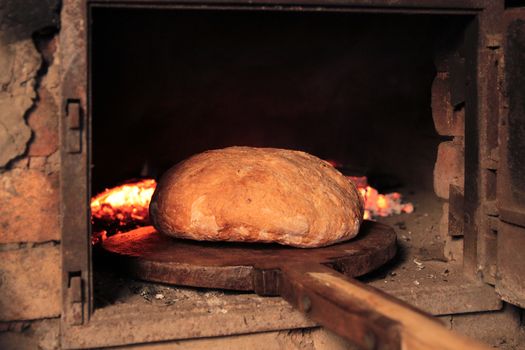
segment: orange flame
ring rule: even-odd
[[[379,194],[377,190],[372,187],[367,185],[366,187],[357,186],[365,202],[365,208],[364,219],[371,219],[378,216],[383,217],[389,216],[394,214],[409,213],[413,213],[414,208],[412,203],[402,203],[402,198],[401,194],[396,192],[385,194]]]
[[[124,184],[107,190],[99,194],[92,198],[91,202],[92,222],[94,227],[94,231],[102,240],[109,233],[115,233],[125,231],[133,228],[137,226],[146,225],[149,221],[149,205],[156,186],[156,181],[152,179],[145,179],[134,182]]]
[[[368,185],[368,181],[366,176],[348,176],[346,177],[355,184],[363,198],[365,204],[364,219],[370,220],[376,217],[384,217],[396,214],[407,213],[412,213],[414,210],[412,203],[403,203],[401,194],[396,192],[384,194],[379,194],[376,189]]]

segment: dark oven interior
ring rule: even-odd
[[[469,21],[468,17],[459,16],[270,11],[97,8],[91,9],[90,64],[92,120],[92,194],[129,180],[144,177],[157,178],[172,165],[198,152],[235,145],[298,149],[341,164],[347,173],[366,175],[372,185],[385,192],[399,191],[415,204],[416,213],[381,220],[402,229],[400,261],[413,254],[423,254],[426,259],[443,259],[444,240],[439,227],[443,212],[443,203],[434,192],[434,173],[439,143],[453,140],[453,136],[439,136],[434,123],[432,101],[432,87],[444,56],[451,53],[460,58],[464,31]],[[95,274],[96,301],[114,299],[103,274]]]
[[[158,176],[177,162],[198,152],[235,145],[299,149],[370,173],[395,175],[402,183],[431,188],[437,144],[443,139],[438,136],[433,125],[430,90],[436,71],[434,60],[436,51],[461,39],[459,35],[465,22],[464,18],[455,17],[334,13],[304,13],[265,11],[203,11],[94,9],[92,20],[93,191],[98,191],[127,179],[143,175]]]

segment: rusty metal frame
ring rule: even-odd
[[[525,7],[511,9],[506,11],[504,21],[503,41],[502,46],[505,51],[504,80],[502,84],[503,100],[501,104],[501,117],[499,135],[501,141],[499,153],[499,161],[501,165],[498,178],[497,191],[499,217],[496,250],[497,250],[495,282],[496,291],[500,294],[503,300],[523,308],[525,304],[525,269],[523,252],[525,248],[525,198],[522,187],[516,175],[523,171],[523,152],[519,145],[516,145],[516,139],[523,139],[523,128],[524,111],[520,107],[519,102],[523,100],[525,89],[520,70],[522,66],[521,59],[525,53],[518,48],[523,46],[523,31],[525,20]],[[521,162],[521,168],[516,163]]]
[[[488,283],[493,283],[494,257],[494,221],[498,219],[498,212],[494,195],[494,188],[497,179],[499,146],[497,135],[500,122],[501,91],[498,87],[502,78],[501,70],[503,59],[501,40],[504,1],[494,1],[478,15],[468,30],[465,50],[467,54],[467,99],[472,101],[466,105],[465,126],[465,192],[464,215],[464,272],[471,277],[480,279]]]
[[[92,311],[92,270],[90,236],[89,201],[91,194],[91,93],[89,51],[90,40],[89,35],[90,11],[91,7],[131,7],[184,9],[253,10],[280,11],[353,12],[472,15],[472,20],[466,34],[467,73],[466,112],[465,159],[465,178],[469,179],[465,185],[465,272],[476,276],[478,272],[478,262],[479,232],[483,230],[477,223],[484,214],[481,207],[483,200],[481,165],[486,157],[487,151],[480,148],[484,136],[491,126],[487,125],[488,115],[496,113],[489,106],[500,98],[491,86],[485,70],[490,74],[498,74],[490,70],[491,58],[490,37],[498,33],[496,19],[503,9],[503,0],[364,0],[205,0],[64,0],[62,6],[60,41],[62,90],[63,106],[60,119],[61,169],[62,286],[62,310],[61,327],[62,347],[75,348],[86,346],[78,337],[84,328],[92,326],[89,321]],[[176,336],[153,340],[158,341],[173,340]]]
[[[60,52],[62,91],[63,104],[59,123],[60,131],[60,147],[61,161],[60,178],[62,271],[62,302],[61,327],[64,332],[68,326],[85,324],[91,312],[92,281],[91,264],[89,201],[90,195],[90,149],[91,141],[89,131],[87,77],[87,29],[85,21],[78,23],[78,19],[85,19],[87,15],[87,7],[85,1],[64,1],[61,16],[63,25],[60,35]]]
[[[506,165],[500,170],[500,181],[498,185],[498,190],[499,208],[501,219],[508,223],[525,227],[525,209],[522,205],[523,201],[523,195],[518,199],[514,198],[512,176],[508,158],[513,154],[507,147],[502,147],[500,154],[501,163]],[[505,95],[505,103],[503,103],[501,115],[504,115],[505,122],[500,131],[500,138],[506,140],[508,139],[511,133],[510,118],[512,113],[518,113],[509,109],[516,107],[511,105],[510,99],[515,90],[520,90],[521,86],[510,86],[511,79],[516,73],[509,71],[511,64],[506,64],[505,67],[508,79],[502,88]],[[521,22],[525,19],[525,7],[507,11],[505,21],[505,33],[510,36],[513,30],[508,27]],[[505,42],[501,45],[509,50],[509,39],[507,36]]]

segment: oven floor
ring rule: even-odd
[[[400,191],[403,195],[404,200],[414,204],[415,209],[412,214],[402,214],[378,219],[378,221],[393,227],[397,233],[398,251],[397,255],[392,262],[362,278],[365,281],[376,287],[388,291],[397,287],[410,288],[422,288],[430,286],[435,287],[439,285],[460,284],[464,282],[464,278],[461,272],[461,261],[447,261],[444,254],[445,238],[440,229],[440,221],[442,216],[443,204],[431,191],[409,188]]]
[[[98,320],[103,325],[108,319],[116,321],[137,317],[145,319],[146,324],[156,318],[170,317],[173,324],[171,328],[176,329],[181,338],[235,334],[273,330],[311,327],[315,325],[280,298],[260,297],[252,293],[246,293],[178,287],[133,280],[122,276],[99,260],[96,264],[94,281],[95,297],[95,311],[92,324],[96,334]],[[398,236],[398,256],[386,266],[360,279],[415,306],[440,317],[451,328],[451,318],[442,315],[497,310],[501,309],[501,302],[492,287],[475,281],[466,280],[461,271],[461,264],[457,261],[446,262],[443,254],[444,240],[440,233],[439,223],[442,213],[442,204],[431,191],[407,189],[401,191],[407,201],[412,201],[416,209],[414,213],[383,218],[378,220],[394,227]],[[500,345],[500,349],[516,349],[508,346],[514,342],[491,339],[491,345]],[[207,321],[207,326],[201,330],[202,317],[216,319],[212,328]],[[145,325],[144,332],[152,332],[149,326]],[[145,315],[152,315],[149,322]],[[165,336],[159,333],[159,340]]]
[[[378,221],[393,227],[398,235],[398,247],[403,256],[416,256],[422,260],[437,260],[446,261],[445,257],[443,253],[444,247],[444,239],[443,235],[440,231],[440,222],[443,211],[443,203],[439,198],[435,196],[433,191],[429,190],[413,188],[403,188],[398,190],[403,196],[404,201],[413,203],[415,209],[413,213],[409,214],[402,214],[378,219]]]

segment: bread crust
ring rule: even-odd
[[[363,201],[355,185],[328,163],[305,152],[271,148],[230,147],[197,154],[171,168],[164,174],[157,187],[150,205],[150,216],[156,229],[163,233],[174,237],[208,241],[271,242],[298,247],[319,247],[350,239],[357,234],[363,217]]]

